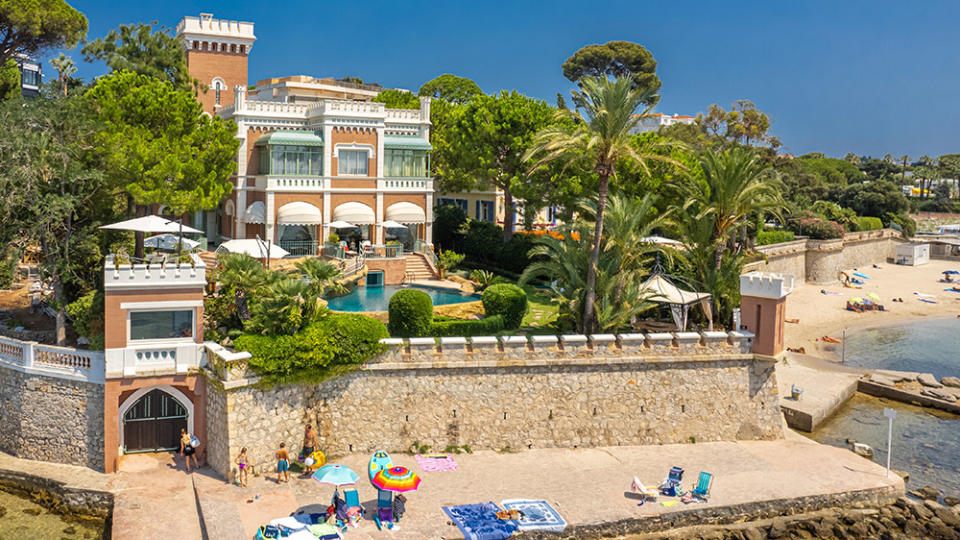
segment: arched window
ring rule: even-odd
[[[221,102],[221,91],[226,89],[226,86],[224,82],[221,78],[218,77],[213,80],[211,85],[215,92],[215,104],[220,106]]]

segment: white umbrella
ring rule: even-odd
[[[646,237],[643,237],[639,240],[642,242],[658,244],[665,245],[681,245],[682,242],[668,238],[660,236],[650,236]]]
[[[159,235],[150,237],[144,240],[144,246],[158,249],[171,250],[175,250],[177,246],[178,240],[182,243],[182,247],[188,250],[192,250],[201,244],[197,241],[185,238],[180,238],[172,233],[166,233]]]
[[[388,220],[381,223],[381,226],[385,228],[405,228],[407,227],[403,224],[392,220]]]
[[[217,248],[217,252],[244,253],[258,259],[263,259],[267,257],[268,247],[266,243],[259,239],[235,239],[223,243]],[[269,256],[272,258],[282,258],[290,254],[287,251],[275,244],[269,245]]]
[[[357,226],[345,221],[334,221],[326,225],[334,229],[347,228],[354,228]]]
[[[170,220],[159,216],[151,215],[132,219],[100,227],[100,229],[113,230],[124,230],[147,233],[186,233],[203,234],[203,231],[198,230],[185,225],[176,220]]]

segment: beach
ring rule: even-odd
[[[879,264],[879,268],[859,268],[858,271],[868,276],[861,289],[846,288],[839,283],[824,285],[806,283],[795,286],[794,291],[787,297],[786,316],[788,320],[797,319],[798,323],[786,323],[785,328],[785,346],[794,349],[803,347],[806,353],[827,358],[836,358],[842,353],[839,345],[815,341],[823,336],[841,339],[844,331],[850,332],[866,328],[897,324],[921,318],[940,317],[956,317],[960,312],[960,293],[943,291],[951,284],[939,282],[946,270],[960,270],[960,262],[932,260],[928,264],[917,266],[903,266],[891,264]],[[847,299],[854,297],[861,297],[868,293],[877,293],[885,310],[856,313],[845,309]],[[933,295],[933,298],[917,296],[915,292]],[[904,303],[892,302],[893,298],[902,298]],[[921,297],[938,303],[920,302]],[[822,290],[840,294],[823,294]],[[852,275],[853,269],[845,269]]]

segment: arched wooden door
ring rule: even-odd
[[[164,451],[179,449],[180,430],[188,427],[188,415],[186,407],[171,395],[159,389],[155,389],[142,396],[126,412],[123,419],[124,441],[124,453]]]

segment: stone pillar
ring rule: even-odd
[[[745,330],[755,335],[753,342],[753,353],[774,356],[784,351],[784,332],[786,297],[793,290],[793,275],[758,272],[751,272],[740,276],[741,302],[741,323]]]

